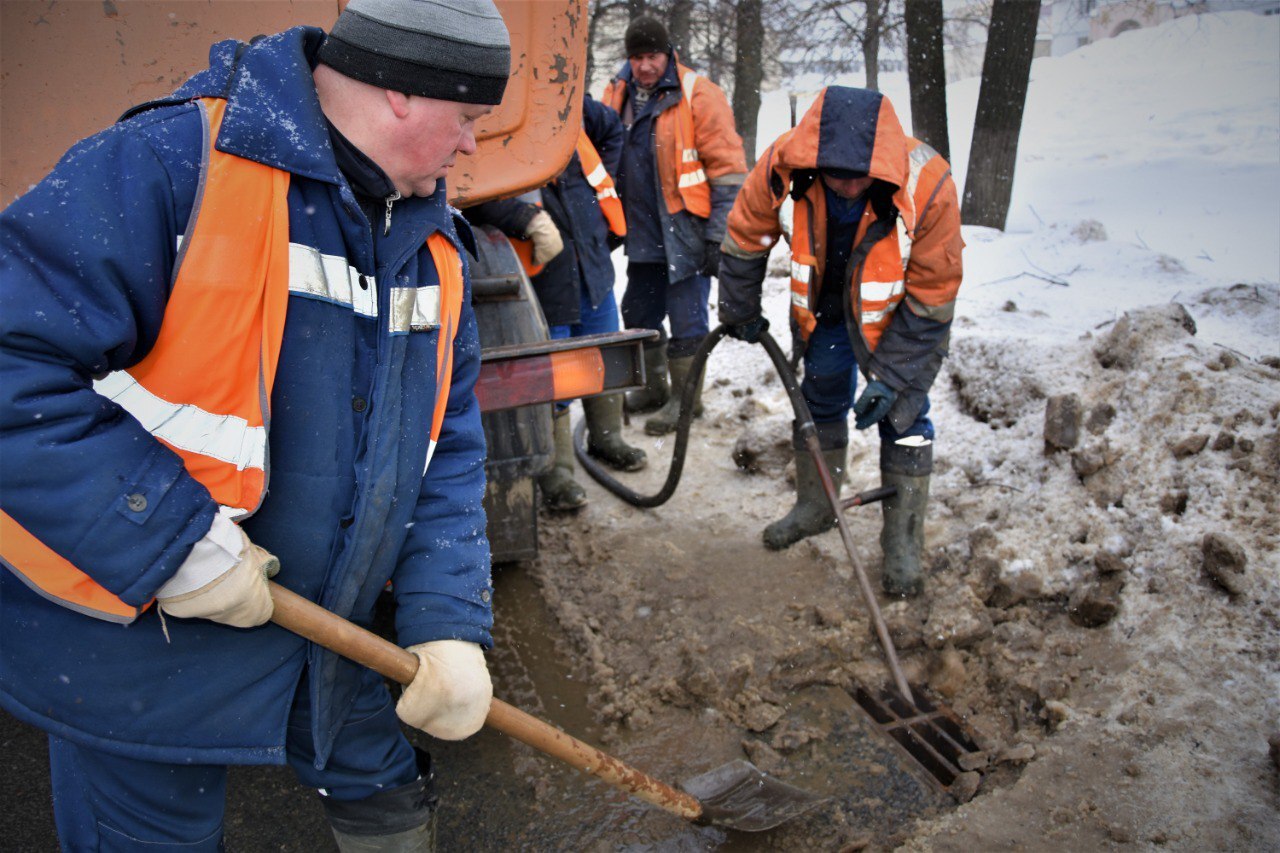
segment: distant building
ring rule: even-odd
[[[1040,12],[1034,57],[1060,56],[1092,42],[1114,37],[1130,30],[1154,26],[1185,16],[1246,10],[1265,15],[1280,15],[1280,0],[1041,0]],[[944,0],[945,14],[948,20],[945,49],[948,82],[980,75],[986,44],[986,25],[990,12],[990,0]]]
[[[1184,16],[1246,10],[1265,15],[1280,15],[1280,0],[1082,0],[1089,4],[1089,42],[1113,37],[1134,29],[1155,26]]]

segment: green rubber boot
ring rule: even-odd
[[[668,366],[665,340],[661,340],[655,344],[645,344],[643,348],[646,378],[646,384],[643,389],[627,392],[625,396],[625,410],[629,413],[639,413],[657,410],[668,401],[670,394],[670,387],[668,375]]]
[[[681,414],[681,403],[684,386],[689,377],[693,360],[692,356],[673,358],[668,361],[671,383],[671,392],[670,397],[660,410],[652,417],[645,421],[644,429],[646,434],[655,436],[664,435],[675,431]],[[703,410],[701,400],[702,386],[705,375],[705,367],[696,380],[697,384],[693,401],[693,418],[701,417]]]
[[[803,539],[826,531],[835,526],[836,520],[829,501],[823,489],[814,459],[807,450],[795,449],[797,501],[790,512],[781,519],[772,523],[765,528],[763,538],[765,546],[771,550],[781,550]],[[846,446],[824,450],[822,454],[838,491],[844,479]]]
[[[631,472],[643,469],[647,463],[647,458],[644,450],[627,444],[622,437],[622,396],[618,394],[599,396],[582,399],[588,431],[587,452],[590,456],[599,459],[615,470]]]
[[[897,485],[897,494],[883,501],[883,525],[881,533],[881,542],[884,558],[882,586],[886,594],[910,597],[918,596],[923,590],[922,556],[924,543],[924,521],[928,498],[930,475],[912,476],[882,471],[882,486]]]
[[[542,495],[542,503],[547,509],[558,512],[575,511],[587,503],[586,491],[574,478],[574,454],[570,424],[569,409],[553,413],[553,430],[555,449],[554,464],[550,471],[538,477],[538,485]]]

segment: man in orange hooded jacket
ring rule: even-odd
[[[816,425],[825,460],[838,484],[843,477],[848,436],[847,415],[852,406],[858,430],[876,425],[880,434],[882,484],[897,486],[897,494],[885,502],[881,540],[884,553],[883,587],[891,594],[914,595],[922,590],[921,558],[934,433],[927,394],[946,354],[955,298],[962,279],[959,206],[948,163],[929,146],[905,134],[889,100],[875,91],[833,86],[823,90],[797,127],[778,138],[749,174],[729,216],[720,265],[719,317],[737,338],[754,342],[768,323],[761,317],[761,289],[769,252],[783,231],[784,207],[791,208],[791,324],[804,352],[804,377],[801,388]],[[813,461],[795,435],[797,501],[790,513],[764,530],[765,545],[776,550],[833,527],[835,521]],[[853,403],[858,367],[866,377],[866,387]]]
[[[723,91],[714,83],[680,63],[664,26],[654,18],[642,17],[632,22],[624,36],[628,61],[606,89],[602,101],[621,115],[627,133],[617,181],[627,220],[628,285],[620,308],[626,328],[648,328],[663,332],[664,317],[671,326],[670,342],[646,345],[646,389],[626,395],[628,411],[660,410],[645,422],[645,433],[659,435],[674,431],[680,416],[680,397],[696,351],[709,330],[710,277],[716,275],[726,218],[747,170],[742,140],[735,128],[733,113]],[[698,376],[693,408],[694,417],[701,414],[700,392],[702,377]]]

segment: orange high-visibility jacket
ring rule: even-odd
[[[200,99],[209,126],[194,220],[179,253],[172,289],[157,340],[147,356],[131,368],[113,373],[95,382],[95,390],[128,410],[155,438],[180,456],[189,474],[207,488],[215,501],[243,518],[258,510],[267,488],[269,407],[282,342],[290,285],[290,246],[287,201],[290,173],[220,151],[214,146],[227,102],[221,98]],[[6,513],[0,512],[0,556],[32,589],[74,610],[109,621],[132,622],[144,608],[128,605],[33,536]],[[460,257],[450,240],[436,232],[427,241],[440,281],[440,334],[438,346],[438,388],[430,448],[440,435],[451,376],[450,358],[461,311],[464,283]]]
[[[673,53],[671,61],[675,63],[682,94],[676,106],[665,110],[655,118],[654,136],[657,171],[668,213],[684,210],[704,219],[711,217],[711,198],[710,183],[738,183],[737,177],[747,172],[742,140],[736,130],[733,115],[724,92],[716,84],[681,64]],[[627,81],[615,77],[605,90],[601,101],[621,114],[627,94]]]
[[[823,91],[797,127],[780,136],[749,174],[729,216],[727,233],[722,248],[729,256],[751,262],[743,268],[753,270],[754,282],[733,282],[733,271],[721,269],[721,320],[731,323],[755,313],[738,294],[754,287],[756,304],[768,254],[782,233],[783,207],[793,205],[791,234],[791,316],[806,341],[813,328],[827,252],[826,200],[818,170],[824,167],[860,171],[895,187],[892,198],[897,220],[869,250],[850,277],[851,302],[868,349],[874,351],[903,300],[915,315],[942,323],[950,322],[962,276],[959,206],[948,163],[929,146],[905,134],[889,101],[881,96],[846,98],[854,90],[832,87]],[[858,246],[879,218],[873,204],[867,204],[853,242]]]

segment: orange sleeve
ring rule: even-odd
[[[769,186],[775,143],[757,163],[747,176],[728,216],[726,238],[723,245],[725,251],[740,257],[751,257],[768,253],[777,242],[781,234],[777,205]]]
[[[950,320],[962,278],[962,251],[964,244],[961,234],[960,208],[954,181],[946,173],[935,191],[929,190],[933,197],[916,229],[905,279],[905,290],[915,312],[943,322]]]
[[[695,84],[691,103],[694,121],[695,144],[709,181],[716,183],[717,179],[732,175],[745,175],[747,171],[743,142],[736,129],[732,110],[722,89],[710,80],[699,75]]]

